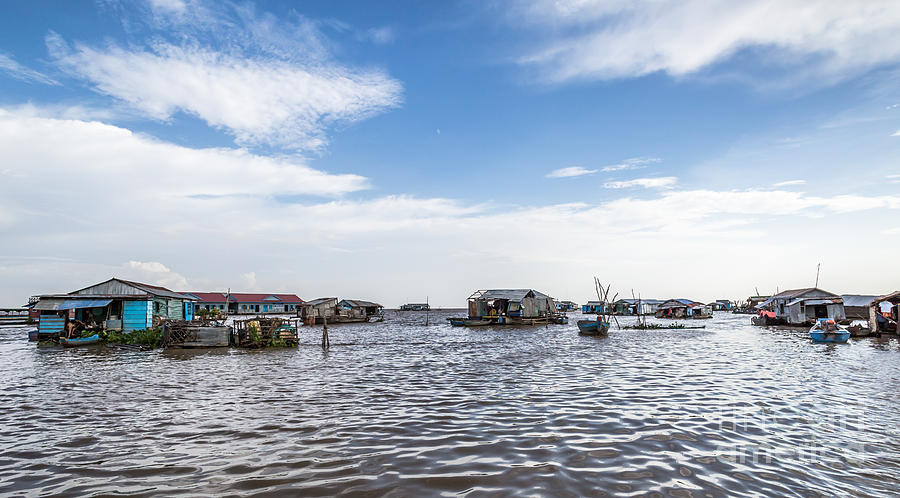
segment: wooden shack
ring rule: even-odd
[[[320,298],[308,301],[302,304],[300,308],[300,316],[303,322],[310,325],[317,324],[321,324],[327,322],[332,323],[334,318],[339,300],[335,297],[328,297],[326,298]]]
[[[839,295],[817,288],[805,288],[784,291],[772,296],[755,308],[776,314],[766,324],[782,324],[802,326],[810,325],[820,318],[826,318],[841,321],[846,318],[842,299]]]
[[[556,308],[553,298],[541,292],[531,289],[486,289],[474,292],[468,299],[468,313],[470,319],[487,320],[497,324],[537,324],[548,323],[556,314]]]
[[[107,329],[129,331],[145,329],[160,323],[164,320],[193,320],[194,298],[170,290],[163,287],[120,279],[113,278],[106,281],[65,294],[41,295],[32,308],[40,312],[39,323],[39,337],[44,338],[57,338],[70,323],[87,329],[100,330]]]
[[[658,306],[655,315],[657,318],[678,319],[703,319],[712,317],[712,312],[709,306],[700,302],[688,299],[679,298],[665,301]]]
[[[870,304],[868,310],[869,329],[872,333],[881,334],[897,334],[900,330],[897,325],[900,323],[900,290],[895,292],[875,298]]]
[[[375,319],[383,318],[383,306],[377,303],[362,300],[352,299],[343,299],[337,305],[334,320],[338,323],[344,322],[348,323],[359,322],[366,322]]]

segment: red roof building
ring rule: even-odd
[[[248,293],[194,292],[190,291],[183,294],[197,298],[196,309],[218,309],[229,314],[290,313],[297,313],[300,306],[304,301],[294,294]]]

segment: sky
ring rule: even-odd
[[[731,299],[814,285],[820,263],[819,287],[839,293],[883,294],[900,288],[900,15],[896,1],[518,1],[258,2],[73,0],[54,2],[5,2],[0,5],[0,306],[21,306],[31,294],[67,292],[118,276],[183,291],[292,292],[305,299],[327,296],[375,300],[389,306],[428,300],[433,306],[458,307],[479,288],[534,288],[560,299],[589,300],[595,275],[623,297]]]

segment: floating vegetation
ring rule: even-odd
[[[151,348],[156,348],[160,346],[162,341],[162,331],[160,327],[152,327],[150,328],[125,332],[113,330],[108,330],[99,332],[100,340],[100,344],[117,345],[139,345],[148,346]]]

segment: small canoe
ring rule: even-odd
[[[609,324],[607,322],[603,322],[599,320],[578,320],[577,325],[580,335],[585,335],[596,336],[600,335],[604,336],[608,335]]]
[[[99,342],[99,337],[98,333],[86,338],[76,338],[70,339],[63,337],[59,337],[59,343],[65,347],[75,347],[95,344]]]
[[[452,327],[459,327],[464,326],[466,318],[449,318],[447,319]]]
[[[466,319],[463,324],[467,327],[482,326],[486,326],[492,324],[491,320],[483,319]]]

